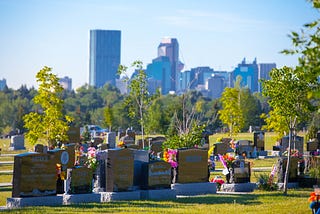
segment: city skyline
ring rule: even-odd
[[[303,25],[318,18],[319,14],[311,5],[304,0],[273,0],[267,1],[245,0],[241,1],[233,0],[225,2],[214,0],[191,1],[186,4],[183,0],[171,1],[151,2],[142,0],[135,2],[124,0],[109,2],[97,0],[87,1],[83,0],[75,1],[69,0],[65,1],[13,0],[0,0],[0,25],[2,29],[0,36],[0,79],[6,78],[8,87],[16,89],[23,84],[29,87],[33,86],[37,87],[35,75],[45,65],[53,68],[53,72],[60,77],[68,76],[72,78],[73,88],[77,88],[89,82],[89,33],[91,29],[121,30],[121,64],[128,66],[135,60],[141,60],[145,67],[157,57],[157,46],[164,37],[176,38],[179,42],[181,60],[185,70],[201,66],[208,66],[216,70],[232,71],[243,58],[252,59],[256,58],[261,63],[276,63],[278,68],[285,65],[292,66],[297,65],[297,57],[283,55],[279,53],[283,49],[292,47],[291,40],[286,36],[292,31],[299,32]]]

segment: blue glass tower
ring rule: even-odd
[[[90,30],[90,47],[89,70],[89,85],[96,87],[103,87],[107,82],[115,86],[115,80],[120,77],[117,74],[118,66],[120,65],[121,49],[121,31],[115,30]]]

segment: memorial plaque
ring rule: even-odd
[[[195,149],[188,149],[184,150],[180,149],[179,148],[177,157],[178,165],[178,166],[176,170],[177,174],[177,176],[175,180],[176,183],[185,183],[204,182],[208,182],[208,157],[207,150]]]
[[[92,191],[92,184],[93,174],[92,169],[86,168],[88,167],[84,167],[78,166],[80,167],[75,167],[67,170],[67,181],[69,185],[67,185],[67,190],[66,192],[70,194],[80,194],[91,193]]]
[[[108,192],[127,191],[132,189],[133,185],[134,163],[134,159],[133,150],[129,149],[111,149],[107,151],[106,172],[106,191]]]
[[[169,163],[162,161],[153,161],[149,163],[145,163],[143,166],[143,171],[144,181],[143,188],[146,189],[168,188],[170,188],[171,184],[171,166]]]
[[[49,154],[31,152],[17,155],[14,158],[13,184],[12,197],[18,197],[39,196],[52,195],[56,193],[56,182],[57,178],[56,173],[56,164],[55,160],[51,158]]]

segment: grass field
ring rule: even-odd
[[[279,214],[286,213],[310,213],[309,204],[307,200],[312,189],[296,189],[288,191],[288,195],[284,196],[282,192],[277,191],[271,192],[266,192],[257,190],[250,194],[228,195],[217,194],[192,197],[180,198],[168,201],[121,201],[105,203],[95,203],[53,207],[28,207],[21,209],[8,210],[0,211],[0,213],[115,213],[205,213],[275,213]],[[265,159],[250,159],[253,167],[271,167],[277,160],[277,158],[269,158]],[[6,202],[6,198],[11,197],[11,187],[0,187],[0,206],[5,206]],[[271,150],[276,141],[276,135],[272,133],[266,133],[265,138],[265,146],[266,150]],[[0,148],[2,148],[1,154],[10,154],[14,151],[8,151],[9,143],[8,139],[0,139]],[[235,139],[242,139],[253,140],[253,133],[241,133]],[[0,174],[0,183],[7,182],[11,182],[12,175],[8,174]],[[219,138],[228,136],[220,134],[210,135],[210,144],[213,144]],[[251,175],[251,182],[255,182],[260,173],[271,173],[269,172],[253,172]],[[12,170],[13,165],[0,165],[0,171]],[[14,157],[0,156],[0,161],[12,161]],[[13,153],[18,153],[25,152],[33,148],[26,141],[26,151],[16,151]],[[221,175],[221,172],[213,172],[210,176]],[[217,168],[222,168],[221,164],[217,162]]]
[[[311,213],[311,210],[308,208],[309,204],[307,200],[309,193],[309,189],[305,189],[301,190],[290,190],[288,196],[283,196],[283,194],[278,192],[261,192],[257,191],[251,194],[235,195],[226,195],[216,194],[199,196],[193,197],[179,198],[175,200],[165,201],[146,201],[142,200],[138,201],[120,201],[105,203],[98,203],[82,204],[54,207],[27,207],[22,209],[8,210],[2,212],[5,213],[177,213],[175,214],[184,213],[225,213],[232,214],[239,213],[266,214],[272,213],[283,214],[291,213],[298,214]]]

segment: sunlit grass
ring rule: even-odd
[[[251,194],[229,195],[213,194],[193,197],[179,198],[175,200],[165,201],[151,201],[147,200],[133,201],[119,201],[104,203],[93,203],[54,207],[28,207],[20,209],[16,209],[11,211],[17,213],[115,213],[194,213],[260,213],[275,213],[279,214],[286,213],[311,213],[307,199],[311,190],[312,189],[303,189],[299,190],[288,190],[288,196],[284,196],[282,192],[268,192],[256,191]],[[9,213],[9,210],[3,213]],[[0,192],[1,196],[4,194]]]

